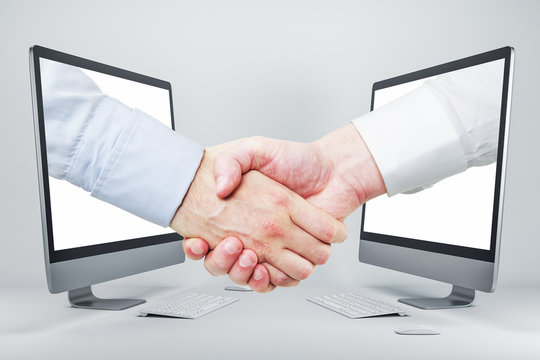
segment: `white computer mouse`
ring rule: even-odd
[[[395,329],[395,333],[402,335],[438,335],[441,333],[440,332],[428,326],[424,325],[410,325],[408,326],[402,327],[396,330]]]
[[[225,287],[225,290],[232,291],[242,291],[246,292],[253,291],[249,286],[245,285],[246,286],[240,285],[230,285]]]

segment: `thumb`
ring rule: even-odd
[[[216,183],[216,195],[221,198],[224,198],[231,194],[240,184],[243,172],[242,171],[241,166],[235,158],[227,154],[223,154],[216,157],[214,161],[214,175]]]
[[[217,155],[214,161],[214,177],[216,184],[216,195],[222,198],[224,198],[231,194],[239,185],[242,178],[242,174],[252,169],[256,169],[256,158],[255,143],[249,139],[242,140],[231,148]]]

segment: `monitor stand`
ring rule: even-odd
[[[91,286],[89,286],[77,289],[68,291],[68,299],[71,305],[76,308],[96,309],[103,310],[121,310],[129,308],[146,302],[146,300],[140,299],[102,299],[95,296],[92,291]]]
[[[435,309],[455,308],[462,307],[467,307],[471,305],[475,296],[475,290],[453,285],[451,293],[447,296],[443,298],[406,298],[398,299],[399,302],[403,303],[422,309],[430,310]]]

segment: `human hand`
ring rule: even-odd
[[[366,201],[386,192],[383,180],[369,150],[354,126],[350,124],[341,128],[313,143],[307,144],[255,137],[237,141],[234,145],[216,156],[214,169],[217,186],[217,194],[222,197],[228,196],[238,185],[242,178],[242,173],[255,169],[283,184],[338,219],[343,219]],[[220,274],[228,273],[232,280],[239,283],[245,283],[245,273],[243,278],[236,277],[238,266],[232,259],[224,260],[228,255],[217,249],[213,252],[211,250],[205,260],[205,266]],[[187,256],[196,259],[204,257],[208,248],[203,239],[191,239],[183,244]],[[271,275],[271,283],[279,286],[297,284],[274,270]],[[196,255],[191,253],[190,246],[200,249],[200,253]]]
[[[209,249],[214,249],[225,238],[231,235],[237,236],[246,248],[253,250],[260,261],[266,263],[271,267],[282,271],[293,279],[300,280],[307,278],[314,271],[314,266],[326,262],[330,253],[330,243],[343,241],[346,237],[346,229],[344,225],[318,208],[310,204],[289,189],[253,170],[242,177],[241,184],[233,194],[225,199],[221,199],[215,195],[215,185],[212,168],[218,148],[210,148],[206,151],[200,166],[188,192],[170,224],[172,228],[186,237],[202,237],[207,241]],[[222,246],[225,251],[229,240]],[[265,270],[256,266],[255,269]]]
[[[349,124],[312,143],[301,143],[258,137],[253,137],[238,141],[232,146],[216,156],[214,166],[214,174],[217,186],[217,195],[224,198],[237,188],[242,178],[242,174],[250,170],[256,170],[284,185],[338,219],[343,219],[365,202],[386,192],[384,181],[370,152],[354,125]]]
[[[298,284],[300,280],[295,280],[276,268],[267,263],[261,264],[257,264],[258,258],[255,252],[249,249],[244,249],[243,243],[237,238],[233,236],[229,236],[220,243],[211,251],[207,242],[198,238],[185,238],[183,242],[183,248],[186,256],[193,260],[199,260],[203,258],[205,267],[209,273],[215,276],[228,274],[229,278],[235,283],[243,285],[248,285],[257,292],[268,292],[272,290],[277,286],[294,286]]]

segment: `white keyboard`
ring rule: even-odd
[[[151,304],[140,310],[140,315],[144,316],[149,315],[156,315],[172,317],[195,319],[238,301],[237,298],[210,295],[192,292],[189,292],[169,298],[161,303]]]
[[[336,312],[350,318],[361,318],[396,314],[400,316],[406,315],[405,310],[399,306],[388,303],[376,298],[353,292],[344,293],[319,297],[308,298],[307,300],[321,306]]]

